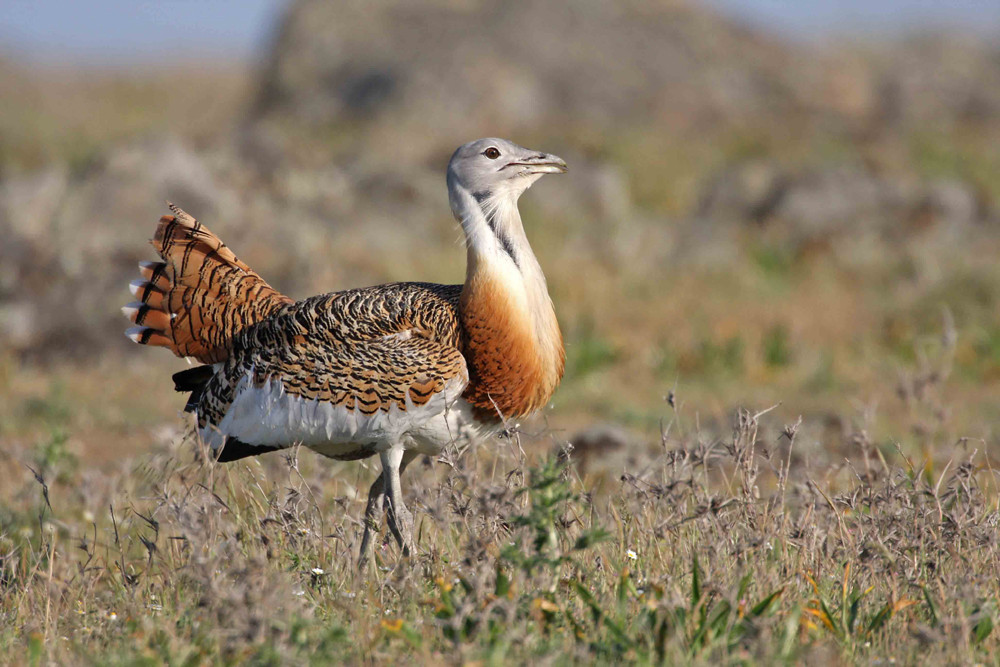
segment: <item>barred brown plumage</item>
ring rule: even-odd
[[[399,474],[418,453],[435,455],[452,442],[480,438],[501,428],[505,419],[527,415],[547,403],[563,374],[564,356],[561,337],[543,275],[526,239],[516,205],[518,197],[543,174],[566,171],[561,158],[528,150],[502,139],[484,139],[459,147],[447,168],[450,205],[467,239],[467,273],[464,285],[397,283],[343,291],[295,301],[274,290],[209,230],[175,205],[160,221],[152,242],[163,262],[141,262],[141,278],[129,285],[137,300],[122,309],[135,325],[125,333],[136,343],[169,348],[175,354],[210,364],[174,374],[175,388],[192,393],[185,409],[196,414],[199,433],[220,462],[301,444],[332,458],[351,460],[379,454],[384,470],[370,490],[360,554],[364,563],[378,515],[387,496],[390,527],[406,554],[413,548],[411,520],[400,495]]]
[[[168,204],[174,215],[161,217],[151,243],[163,259],[162,263],[143,262],[140,266],[141,279],[131,284],[132,292],[140,301],[129,305],[126,314],[140,327],[130,330],[129,335],[137,342],[168,347],[177,355],[193,357],[205,363],[223,361],[228,353],[227,342],[236,331],[265,318],[278,307],[293,301],[278,293],[231,252],[219,238],[178,207]]]

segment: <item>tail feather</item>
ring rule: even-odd
[[[152,305],[141,302],[132,302],[121,308],[122,312],[129,320],[138,325],[165,332],[170,330],[170,325],[172,316],[166,312],[156,309]]]
[[[137,279],[129,282],[129,290],[132,295],[140,300],[139,302],[152,308],[158,309],[162,307],[165,296],[170,287],[169,283],[158,287],[157,283],[141,279]]]
[[[167,264],[163,262],[139,261],[139,267],[142,278],[160,288],[165,289],[169,287],[170,282],[165,275]]]
[[[160,218],[152,243],[163,262],[140,262],[140,278],[131,282],[128,288],[138,300],[121,308],[126,317],[136,325],[125,332],[128,337],[139,344],[167,347],[177,355],[193,357],[204,363],[222,362],[228,355],[228,344],[238,331],[269,316],[273,311],[292,300],[276,291],[239,259],[220,239],[183,210],[170,204],[173,214]]]
[[[169,347],[172,345],[172,339],[162,331],[155,330],[149,327],[138,326],[136,327],[131,327],[124,332],[126,336],[138,344]]]

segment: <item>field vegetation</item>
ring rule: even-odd
[[[419,553],[403,560],[385,531],[368,573],[356,569],[364,491],[377,471],[367,464],[332,464],[302,450],[221,467],[205,460],[189,435],[177,435],[158,451],[99,469],[77,458],[58,431],[33,447],[5,452],[3,497],[2,588],[4,623],[0,646],[18,662],[99,662],[103,664],[266,664],[391,661],[561,664],[578,661],[708,664],[789,661],[967,664],[986,661],[997,652],[997,481],[981,441],[939,443],[953,455],[941,466],[870,438],[876,424],[855,423],[845,436],[844,459],[833,465],[815,462],[800,440],[801,422],[778,423],[770,410],[737,412],[729,435],[717,439],[699,431],[695,414],[667,408],[660,440],[629,451],[627,463],[611,473],[603,451],[575,451],[557,436],[515,433],[479,451],[448,453],[409,472],[407,491],[418,514]],[[914,419],[936,408],[920,401]]]
[[[0,663],[39,664],[573,663],[706,664],[995,664],[1000,651],[998,432],[1000,410],[1000,79],[995,52],[944,39],[835,50],[822,62],[685,3],[639,18],[686,48],[664,54],[664,91],[619,123],[621,95],[583,96],[578,68],[537,68],[566,82],[536,88],[515,69],[482,62],[461,76],[500,71],[497,87],[437,115],[424,113],[423,52],[385,72],[308,72],[327,3],[300,2],[265,65],[190,63],[113,72],[32,67],[8,58],[0,69],[0,409]],[[333,463],[299,448],[221,467],[205,460],[168,378],[185,363],[126,341],[118,309],[167,197],[199,217],[277,288],[295,297],[392,280],[462,281],[464,255],[444,195],[442,168],[455,144],[491,133],[557,153],[571,162],[568,176],[544,180],[521,199],[528,235],[544,269],[567,343],[567,373],[551,406],[491,443],[415,463],[403,478],[418,534],[418,554],[403,561],[386,533],[367,574],[355,568],[365,497],[378,463]],[[335,23],[359,53],[415,19],[370,35],[367,14]],[[499,102],[552,90],[566,94],[526,120]]]

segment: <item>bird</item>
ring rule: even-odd
[[[121,309],[132,324],[125,335],[139,345],[162,347],[201,364],[173,374],[174,389],[189,394],[184,410],[194,414],[198,436],[219,463],[300,445],[335,460],[380,459],[381,473],[369,489],[358,559],[363,568],[371,554],[373,532],[378,531],[383,513],[404,558],[415,552],[412,515],[404,503],[400,479],[405,468],[419,455],[438,456],[449,444],[482,441],[504,430],[507,421],[523,418],[548,404],[563,376],[565,364],[563,339],[541,266],[531,249],[518,208],[519,197],[543,175],[567,172],[566,162],[558,156],[525,148],[505,139],[484,138],[459,146],[446,167],[450,209],[465,235],[466,277],[462,285],[403,282],[343,290],[295,301],[274,289],[212,232],[176,205],[160,219],[151,242],[161,261],[139,262],[140,277],[128,285],[135,300]]]

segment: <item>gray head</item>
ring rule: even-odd
[[[457,149],[450,160],[447,171],[447,177],[452,208],[457,217],[461,217],[463,190],[480,203],[486,200],[507,199],[514,201],[529,187],[544,174],[567,172],[566,162],[554,155],[524,148],[510,141],[497,138],[484,138],[465,144]]]

